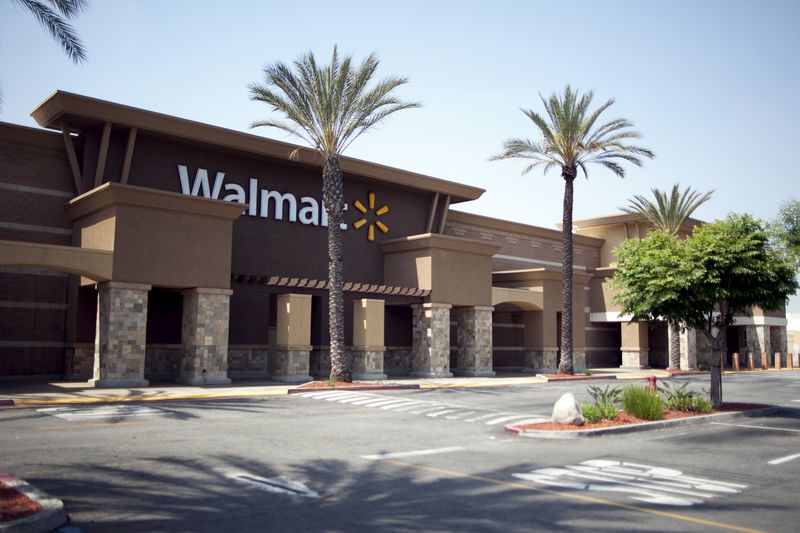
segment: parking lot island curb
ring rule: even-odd
[[[732,412],[656,421],[602,428],[582,430],[565,430],[561,431],[553,430],[527,430],[512,423],[504,427],[506,431],[522,437],[545,439],[573,439],[606,436],[661,429],[682,426],[695,425],[718,421],[759,416],[766,416],[776,414],[784,410],[791,409],[778,406],[769,406],[763,408]]]
[[[42,510],[32,515],[11,521],[0,523],[0,533],[42,533],[49,532],[63,525],[69,520],[62,501],[53,497],[11,474],[0,472],[0,482],[24,495],[33,501],[38,503],[42,506]]]

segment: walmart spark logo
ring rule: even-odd
[[[386,234],[389,230],[388,226],[381,222],[378,218],[390,211],[388,205],[384,205],[376,210],[375,207],[375,193],[370,191],[368,194],[368,208],[360,200],[356,200],[353,205],[360,212],[365,215],[370,211],[374,211],[374,223],[368,223],[368,218],[364,217],[360,219],[353,224],[354,229],[358,230],[368,224],[367,241],[374,241],[376,226],[382,233]]]

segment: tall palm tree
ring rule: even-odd
[[[86,54],[82,44],[73,27],[65,21],[76,17],[87,5],[86,0],[46,0],[52,7],[48,6],[43,0],[12,0],[17,4],[31,12],[37,18],[41,24],[61,46],[69,58],[76,63],[80,63],[86,59]]]
[[[580,95],[567,84],[562,94],[553,93],[548,100],[540,95],[546,112],[546,117],[532,110],[521,109],[532,122],[541,136],[540,142],[524,138],[512,138],[504,141],[504,151],[490,159],[494,160],[520,158],[531,161],[522,171],[523,175],[541,166],[545,174],[552,168],[559,168],[565,183],[563,203],[562,252],[562,284],[561,357],[558,372],[573,374],[572,280],[573,266],[572,217],[574,181],[580,170],[588,178],[587,165],[592,164],[601,165],[620,177],[624,177],[625,170],[620,163],[626,161],[638,166],[642,166],[642,157],[653,158],[654,154],[649,149],[627,144],[630,139],[637,139],[641,136],[631,129],[634,124],[621,118],[598,124],[599,116],[615,102],[612,98],[593,111],[588,110],[593,98],[593,91]]]
[[[714,190],[702,194],[688,186],[681,194],[679,184],[675,184],[670,194],[655,188],[650,189],[655,200],[651,200],[641,195],[636,195],[628,201],[628,206],[620,208],[625,212],[641,216],[651,224],[656,231],[661,231],[675,238],[683,224],[697,208],[712,197]],[[680,323],[670,321],[669,326],[670,344],[669,369],[680,369]]]
[[[343,267],[342,236],[343,206],[344,202],[340,156],[357,137],[393,113],[403,109],[419,107],[417,102],[403,102],[390,93],[408,81],[404,77],[388,77],[370,87],[370,82],[379,64],[374,52],[358,65],[354,65],[351,55],[340,60],[335,46],[331,64],[318,66],[313,54],[309,52],[297,58],[293,63],[294,68],[281,62],[268,65],[264,68],[264,84],[250,84],[251,100],[267,103],[273,110],[284,114],[287,120],[264,120],[253,122],[252,127],[273,127],[283,130],[307,143],[319,153],[323,161],[322,180],[323,201],[328,217],[329,293],[329,322],[331,369],[331,379],[350,381],[352,365],[344,346]],[[297,157],[297,149],[290,156]]]

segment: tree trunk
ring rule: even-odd
[[[572,228],[573,193],[575,176],[577,172],[575,168],[566,168],[561,171],[565,182],[565,189],[563,202],[562,253],[562,308],[561,331],[561,356],[558,368],[558,373],[569,374],[574,374],[573,361],[573,317],[572,313],[573,257]]]
[[[343,263],[342,231],[340,225],[343,221],[343,185],[339,157],[335,155],[326,157],[323,169],[323,200],[328,218],[329,296],[329,328],[331,369],[330,380],[352,382],[352,365],[344,343]]]
[[[722,352],[723,348],[721,340],[725,338],[726,332],[724,328],[718,331],[717,337],[713,339],[712,348],[712,365],[710,375],[710,400],[714,408],[719,408],[723,405],[722,390],[721,363]]]
[[[676,324],[670,322],[669,329],[670,342],[669,365],[668,369],[673,370],[678,370],[680,367],[680,327]]]

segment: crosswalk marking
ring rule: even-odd
[[[559,468],[540,468],[527,473],[514,473],[513,477],[548,486],[553,486],[577,490],[616,492],[627,494],[631,499],[659,505],[688,506],[702,503],[706,499],[739,493],[746,489],[746,485],[688,476],[679,470],[614,460],[588,460],[576,465],[569,465]]]
[[[86,407],[54,407],[37,409],[37,412],[69,421],[84,421],[117,420],[125,418],[131,418],[153,416],[163,416],[165,411],[147,406],[135,405],[116,405],[114,406]]]
[[[394,412],[425,416],[430,418],[481,424],[491,426],[513,421],[520,423],[530,423],[546,421],[550,417],[528,413],[496,411],[434,401],[405,398],[394,398],[379,394],[347,391],[326,391],[322,392],[305,392],[294,394],[293,397],[321,400],[349,405],[374,408]]]

